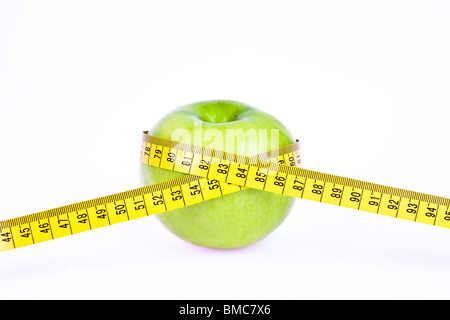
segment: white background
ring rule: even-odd
[[[449,179],[450,33],[450,2],[446,1],[49,1],[11,1],[0,1],[0,220],[10,218],[139,187],[139,151],[142,130],[150,129],[160,117],[176,107],[200,100],[225,98],[245,102],[278,117],[301,142],[303,164],[306,168],[442,196],[450,197]],[[250,247],[229,251],[205,249],[184,242],[170,233],[152,216],[0,254],[0,299],[85,299],[450,299],[450,230],[299,199],[287,220],[269,237]]]

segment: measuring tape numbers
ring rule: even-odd
[[[180,178],[103,197],[32,214],[0,222],[0,251],[18,248],[102,227],[184,207],[236,192],[246,188],[251,188],[340,206],[447,228],[450,228],[450,199],[367,182],[299,168],[300,160],[298,142],[268,153],[252,157],[247,157],[225,152],[181,143],[151,136],[144,131],[141,152],[141,162],[145,164],[187,174]]]
[[[189,175],[172,180],[111,195],[56,208],[8,220],[0,221],[0,251],[18,248],[115,224],[192,205],[239,191],[246,187],[215,179],[208,179],[197,173],[208,170],[216,160],[218,152],[190,145],[185,145],[172,141],[153,137],[144,132],[141,153],[141,162],[167,169],[185,173]],[[276,157],[271,151],[265,156],[267,161],[283,165],[285,162],[289,166],[299,165],[299,155],[298,142],[276,150]],[[186,154],[187,149],[191,150],[190,154]]]
[[[194,174],[201,177],[248,188],[253,188],[261,190],[340,206],[442,227],[450,228],[450,199],[431,195],[333,175],[300,168],[294,165],[289,165],[289,161],[293,161],[297,158],[291,156],[283,161],[265,161],[258,158],[244,157],[224,152],[204,149],[194,149],[195,156],[201,159],[211,161],[211,165],[203,166],[198,162],[180,165],[182,155],[176,145],[181,145],[180,149],[184,148],[181,144],[174,142],[170,144],[162,139],[144,135],[148,155],[142,158],[143,163],[179,172]]]

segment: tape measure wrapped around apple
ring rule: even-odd
[[[249,245],[265,237],[277,227],[287,216],[295,198],[302,198],[432,225],[450,228],[450,199],[313,171],[299,168],[300,162],[300,155],[298,149],[294,156],[285,154],[269,169],[264,169],[264,163],[249,163],[249,158],[239,163],[236,159],[229,161],[222,161],[220,156],[209,166],[203,166],[203,170],[196,170],[194,174],[207,178],[251,188],[232,195],[158,215],[159,220],[171,231],[182,238],[197,245],[215,248],[237,248]],[[238,155],[247,156],[271,150],[278,150],[274,143],[280,146],[292,145],[294,141],[287,129],[277,120],[268,114],[244,104],[232,101],[206,101],[181,107],[165,117],[154,127],[150,134],[174,140],[182,140],[204,148],[214,135],[213,149],[226,151],[229,156]],[[168,149],[161,156],[161,163],[168,164],[165,171],[157,162],[159,155],[153,151],[147,159],[150,166],[144,161],[141,171],[144,184],[151,184],[179,177],[177,172],[183,172],[183,166],[172,165],[173,160]],[[197,162],[186,167],[202,168],[202,163]],[[264,138],[270,129],[271,135],[271,144]],[[172,136],[173,128],[184,128]],[[201,138],[203,126],[208,133]],[[235,136],[241,137],[241,141],[234,141]],[[260,140],[252,139],[257,135]],[[236,136],[236,129],[241,131]],[[177,156],[178,161],[182,161],[181,157]],[[253,150],[245,149],[252,146]]]
[[[243,247],[258,241],[274,230],[287,216],[295,198],[306,199],[442,227],[450,228],[450,199],[309,170],[300,168],[299,146],[281,123],[269,115],[242,103],[222,101],[207,101],[180,107],[157,123],[150,133],[144,131],[141,152],[141,176],[144,187],[7,220],[0,221],[0,251],[18,248],[154,214],[170,230],[181,238],[201,246],[226,249]]]
[[[295,141],[285,126],[272,116],[262,111],[245,104],[233,101],[216,100],[196,103],[181,107],[168,114],[157,123],[149,133],[153,136],[172,140],[248,157],[268,152],[294,143]],[[281,224],[288,214],[296,198],[254,189],[248,189],[208,201],[157,215],[158,219],[172,232],[183,239],[197,245],[213,248],[227,249],[244,247],[261,240]],[[141,169],[141,179],[144,185],[150,185],[178,178],[186,174],[142,163]],[[160,161],[162,154],[154,153],[149,157],[153,160]],[[205,170],[210,164],[203,158],[204,163],[196,163]],[[247,178],[247,169],[243,169],[236,175]],[[226,164],[222,164],[224,168],[218,168],[219,173],[227,172]],[[300,162],[298,153],[293,161],[297,166]],[[171,157],[164,155],[161,161],[171,161]],[[193,160],[188,156],[184,159],[186,164]],[[261,183],[266,179],[261,176],[257,176]]]

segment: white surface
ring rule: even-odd
[[[449,197],[448,140],[450,69],[450,6],[448,1],[72,1],[11,1],[0,1],[0,160],[1,220],[139,187],[138,162],[141,132],[150,128],[161,116],[175,107],[200,100],[223,98],[243,101],[275,115],[301,140],[303,164],[306,168]],[[287,220],[268,238],[248,248],[231,251],[217,251],[196,247],[174,237],[153,216],[0,254],[0,298],[129,299],[450,299],[450,230],[299,199]]]

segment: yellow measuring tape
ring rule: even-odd
[[[245,188],[253,188],[299,198],[307,199],[442,227],[450,228],[450,199],[318,172],[300,168],[298,142],[267,154],[256,157],[246,157],[215,150],[180,143],[151,136],[144,132],[141,153],[141,162],[150,165],[187,174],[181,178],[99,198],[40,212],[0,222],[0,251],[18,248],[122,222],[191,205],[239,191]]]

